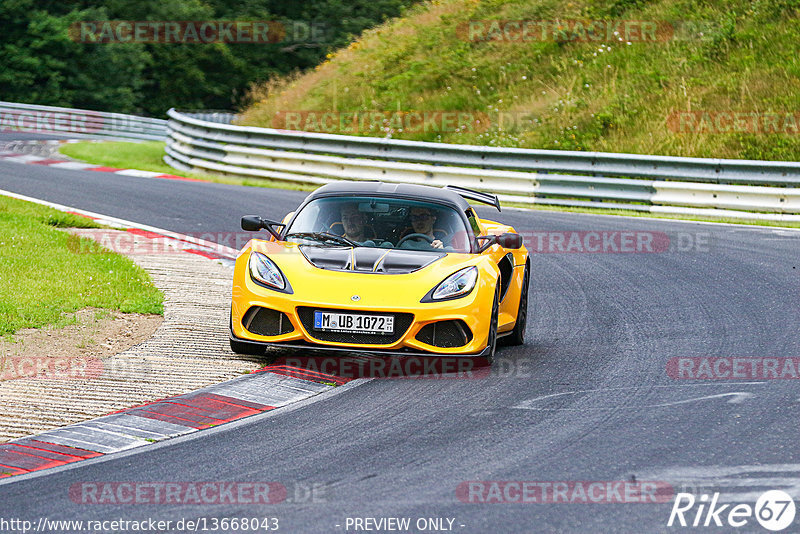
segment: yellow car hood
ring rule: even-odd
[[[320,269],[342,271],[370,272],[384,274],[408,274],[423,268],[432,263],[445,257],[446,252],[403,250],[366,247],[322,247],[302,245],[297,248],[310,264]]]

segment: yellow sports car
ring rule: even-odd
[[[235,353],[263,353],[268,346],[392,355],[480,356],[492,361],[499,337],[514,345],[524,343],[530,263],[520,235],[508,226],[479,218],[466,199],[493,205],[500,211],[499,200],[493,195],[451,186],[445,188],[376,182],[336,182],[317,189],[280,223],[253,216],[242,217],[242,229],[249,231],[267,230],[269,238],[249,240],[236,259],[232,295],[230,344]]]

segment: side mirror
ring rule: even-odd
[[[264,219],[258,216],[243,216],[241,220],[241,228],[246,231],[258,231],[265,228],[275,239],[280,240],[280,234],[275,230],[274,226],[285,226],[281,223],[278,223],[270,220]]]
[[[263,226],[262,220],[259,216],[243,216],[241,220],[241,228],[246,231],[258,231],[265,227]]]
[[[506,249],[518,249],[522,247],[523,242],[522,235],[515,233],[504,233],[497,237],[497,243],[502,247]]]
[[[520,234],[512,233],[506,233],[499,235],[477,236],[476,239],[485,241],[479,246],[477,253],[481,253],[493,245],[498,244],[502,247],[508,249],[520,249],[523,243],[522,237]]]

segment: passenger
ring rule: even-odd
[[[410,211],[410,217],[413,233],[422,234],[432,238],[430,244],[427,240],[419,239],[411,239],[406,243],[411,242],[438,249],[444,248],[444,243],[434,235],[433,230],[437,217],[431,209],[423,207],[412,207]]]

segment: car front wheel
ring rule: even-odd
[[[486,357],[489,364],[491,365],[494,360],[497,346],[497,341],[498,335],[497,336],[499,306],[499,292],[500,286],[498,280],[495,291],[490,320],[489,337],[487,343],[487,347],[489,350]]]
[[[528,306],[529,266],[526,265],[522,283],[522,290],[520,298],[515,327],[505,339],[508,345],[520,345],[524,344],[528,310]]]

